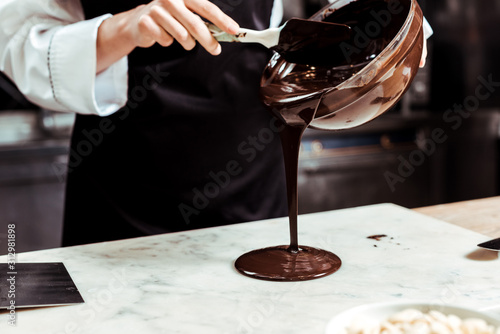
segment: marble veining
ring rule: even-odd
[[[111,242],[18,254],[18,262],[64,262],[86,302],[80,305],[17,310],[17,327],[7,326],[7,313],[0,311],[0,333],[39,334],[86,333],[98,334],[121,333],[205,333],[229,334],[272,333],[323,333],[328,320],[342,310],[365,303],[394,300],[425,300],[436,303],[464,305],[477,308],[500,305],[499,260],[477,261],[468,259],[467,255],[477,250],[476,244],[489,239],[482,235],[414,212],[391,204],[376,205],[299,216],[299,243],[332,251],[342,259],[343,265],[339,271],[330,276],[307,282],[271,282],[256,280],[238,274],[233,267],[234,260],[243,253],[258,248],[288,243],[288,222],[285,218]],[[376,234],[388,235],[378,241],[366,238]]]

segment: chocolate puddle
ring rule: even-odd
[[[321,66],[303,65],[290,63],[279,57],[274,57],[264,72],[261,82],[261,97],[264,103],[285,126],[284,130],[280,133],[285,164],[290,227],[290,245],[271,247],[252,251],[241,256],[235,261],[235,267],[240,273],[255,278],[267,280],[290,281],[308,280],[332,274],[340,268],[341,262],[339,257],[330,252],[298,244],[297,222],[298,208],[297,180],[299,151],[302,134],[315,117],[328,115],[344,106],[341,101],[323,100],[323,94],[343,82],[361,70],[391,42],[408,16],[410,1],[384,0],[358,0],[334,11],[326,9],[321,14],[324,21],[346,24],[353,28],[354,32],[365,31],[375,20],[374,15],[387,12],[394,13],[389,17],[385,17],[386,24],[377,36],[373,36],[361,43],[359,33],[352,36],[350,42],[343,45],[346,57],[336,60],[335,66]],[[349,127],[350,119],[330,117],[329,122],[338,122],[337,128]],[[358,115],[372,111],[368,107],[350,111]],[[357,87],[343,89],[345,94],[356,94]],[[385,103],[382,98],[373,103]]]
[[[238,258],[235,263],[236,269],[243,274],[255,278],[268,280],[289,281],[308,280],[325,276],[331,274],[339,269],[341,265],[341,259],[331,252],[311,247],[298,245],[298,226],[297,222],[298,212],[298,194],[297,187],[298,161],[301,138],[304,131],[313,119],[317,108],[319,98],[308,99],[297,104],[286,112],[273,110],[284,125],[284,130],[280,132],[280,136],[284,155],[290,226],[290,245],[265,248],[246,253]]]

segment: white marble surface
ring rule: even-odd
[[[19,254],[18,262],[64,262],[87,303],[81,305],[18,310],[17,328],[8,326],[6,312],[0,313],[0,333],[54,334],[71,333],[135,333],[216,333],[220,334],[251,333],[323,333],[328,320],[338,312],[363,303],[393,300],[427,300],[431,302],[464,305],[480,308],[500,304],[499,260],[483,261],[469,260],[466,255],[477,250],[475,245],[489,238],[391,204],[377,205],[301,216],[299,222],[299,243],[323,248],[335,252],[344,261],[341,269],[331,276],[307,282],[270,282],[251,279],[237,273],[233,268],[233,261],[247,250],[288,243],[288,225],[287,218],[113,242]],[[387,238],[377,241],[365,238],[374,234],[388,234]]]

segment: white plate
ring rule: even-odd
[[[442,305],[438,304],[432,304],[424,302],[387,302],[383,303],[367,304],[352,308],[340,313],[330,320],[326,328],[326,334],[337,334],[342,333],[342,330],[348,327],[352,324],[353,320],[359,317],[371,319],[378,321],[382,321],[386,319],[390,316],[400,311],[410,308],[419,310],[426,314],[431,310],[435,310],[445,314],[454,314],[462,319],[469,318],[477,318],[485,320],[487,323],[496,327],[500,327],[500,317],[494,314],[459,306]]]

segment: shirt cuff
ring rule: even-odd
[[[90,20],[78,22],[61,28],[55,33],[49,46],[48,56],[50,77],[54,98],[60,104],[70,111],[85,114],[96,114],[102,116],[110,115],[126,104],[127,98],[128,81],[127,77],[128,71],[127,56],[121,59],[96,76],[96,43],[98,28],[103,21],[112,15],[107,14]]]
[[[426,18],[424,16],[423,21],[423,26],[424,38],[427,39],[433,35],[433,30]]]

